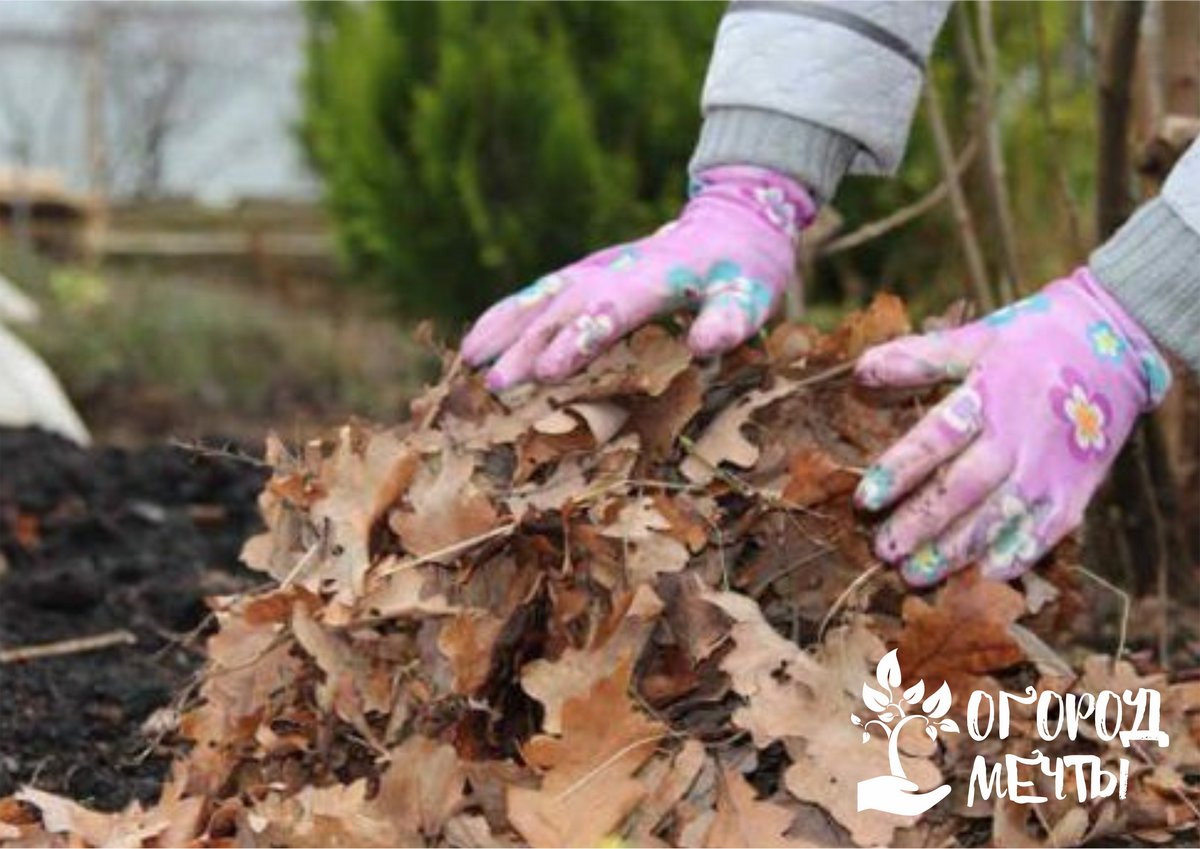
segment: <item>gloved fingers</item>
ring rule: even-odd
[[[955,390],[924,416],[920,422],[867,469],[855,493],[855,502],[862,508],[875,512],[897,501],[944,463],[958,455],[982,432],[984,423],[982,394],[968,383]]]
[[[1013,470],[1011,460],[984,439],[974,443],[938,472],[918,491],[899,506],[878,531],[875,546],[876,555],[888,562],[895,562],[912,554],[921,544],[932,540],[956,520],[980,504],[1001,486]]]
[[[701,310],[691,327],[688,338],[688,346],[696,356],[710,356],[729,350],[749,338],[762,327],[778,303],[781,289],[758,279],[742,276],[712,280],[705,287]]]
[[[534,373],[539,380],[549,382],[563,380],[584,367],[624,335],[653,316],[664,304],[662,295],[644,289],[630,291],[619,307],[613,300],[593,300],[584,305],[573,318],[562,326],[539,354],[534,365]]]
[[[566,288],[569,278],[562,272],[557,272],[541,278],[518,292],[505,298],[490,308],[478,319],[462,341],[461,352],[465,361],[473,367],[494,359],[510,347],[522,334],[549,306],[556,296]]]
[[[486,385],[493,392],[503,391],[533,378],[535,374],[535,365],[538,358],[563,326],[572,321],[581,309],[582,290],[580,285],[588,274],[587,269],[574,273],[570,289],[559,296],[535,319],[526,325],[513,343],[506,349],[489,370],[486,379]]]
[[[653,249],[657,236],[646,240],[602,251],[573,266],[573,284],[583,302],[575,316],[561,327],[536,360],[534,371],[539,380],[551,382],[564,379],[584,367],[618,339],[660,313],[677,307],[696,296],[704,282],[695,271]]]
[[[990,498],[958,518],[935,540],[927,541],[918,546],[900,565],[901,575],[910,586],[919,587],[931,586],[940,582],[949,575],[966,567],[980,558],[987,549],[987,530],[991,525],[991,518],[998,510],[999,494],[993,494]]]
[[[981,561],[982,574],[990,579],[1007,581],[1017,577],[1031,568],[1082,520],[1082,511],[1074,512],[1047,499],[1029,503],[1015,495],[1009,495],[1002,505],[1001,515],[987,532],[988,548]]]
[[[1049,498],[1031,502],[1022,498],[1016,487],[1005,486],[973,510],[954,522],[937,540],[923,543],[901,564],[901,574],[910,585],[921,587],[936,584],[952,573],[978,560],[983,576],[995,580],[1010,580],[1027,571],[1080,522],[1081,514],[1056,505]]]
[[[871,348],[860,356],[855,369],[856,378],[865,386],[906,388],[923,387],[964,377],[977,358],[984,343],[984,335],[976,325],[969,325],[956,329],[903,337]]]

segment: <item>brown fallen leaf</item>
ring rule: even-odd
[[[814,446],[810,446],[799,451],[792,456],[788,464],[788,478],[782,494],[787,501],[805,507],[818,504],[853,491],[858,481],[858,477],[828,456],[825,452]]]
[[[898,654],[907,685],[922,680],[934,688],[944,681],[953,692],[968,694],[976,689],[994,690],[995,686],[987,676],[1024,660],[1024,654],[1008,627],[1025,613],[1025,598],[1005,583],[985,579],[973,567],[950,578],[938,592],[933,605],[918,595],[906,596],[903,606],[904,627],[899,637]]]
[[[540,789],[535,790],[511,785],[506,793],[508,820],[532,846],[595,846],[611,836],[647,793],[646,787],[633,776],[654,753],[667,728],[638,711],[627,694],[631,670],[630,660],[625,661],[608,677],[601,680],[585,695],[568,701],[563,708],[561,737],[543,735],[531,739],[522,749],[526,762],[543,773]]]
[[[783,378],[778,378],[770,390],[757,389],[747,393],[732,404],[723,409],[695,443],[688,456],[680,466],[680,471],[691,481],[698,484],[708,484],[715,476],[714,468],[726,462],[744,469],[753,466],[759,455],[759,448],[748,440],[741,430],[754,412],[796,391],[796,382]]]
[[[630,586],[653,583],[659,574],[678,572],[686,566],[690,556],[687,548],[672,535],[673,525],[655,507],[654,499],[648,495],[625,501],[614,520],[600,528],[599,533],[603,536],[620,541],[622,566],[625,580]]]
[[[476,460],[473,454],[459,451],[447,446],[437,454],[436,469],[428,459],[421,466],[408,489],[408,500],[411,510],[393,510],[389,523],[409,553],[440,563],[453,562],[454,555],[438,554],[444,549],[488,531],[497,524],[498,516],[488,497],[472,483]]]
[[[543,730],[549,734],[563,733],[563,709],[570,702],[583,696],[601,681],[611,676],[621,663],[638,657],[662,610],[662,602],[649,586],[641,585],[633,592],[627,594],[593,644],[584,649],[569,648],[556,660],[539,659],[527,664],[521,672],[521,686],[529,694],[544,706]]]
[[[373,527],[410,484],[417,467],[417,453],[394,432],[375,433],[348,426],[341,429],[335,450],[322,467],[320,483],[326,495],[313,503],[311,514],[315,526],[326,529],[319,556],[294,580],[312,591],[332,590],[340,601],[349,605],[363,592],[366,574],[371,565],[370,536]]]
[[[633,396],[630,400],[631,413],[628,423],[628,429],[641,435],[642,451],[638,459],[638,470],[641,475],[669,456],[675,449],[678,436],[700,409],[703,398],[702,383],[698,370],[694,367],[689,367],[674,378],[665,391],[656,397]]]
[[[390,822],[403,832],[418,835],[428,843],[436,842],[448,820],[458,811],[463,803],[466,776],[454,747],[418,735],[410,737],[402,744],[391,751],[391,763],[379,778],[379,791],[369,806],[377,816]]]
[[[1039,816],[1031,809],[1035,806],[1018,804],[998,795],[993,808],[993,823],[992,846],[1016,849],[1045,849],[1080,845],[1088,831],[1089,817],[1086,807],[1073,806],[1057,821],[1050,823],[1048,833],[1043,826],[1045,815]]]
[[[794,816],[791,811],[770,802],[757,799],[755,791],[739,772],[726,769],[722,774],[715,817],[705,837],[705,847],[784,847],[813,845],[789,841],[783,836],[790,826]]]
[[[655,760],[643,770],[639,778],[648,790],[646,798],[638,808],[635,822],[626,841],[629,845],[646,846],[655,841],[655,832],[680,800],[684,798],[706,764],[707,756],[703,745],[694,739],[688,739],[677,752],[668,757]]]
[[[174,835],[184,833],[190,838],[204,802],[202,798],[194,797],[149,810],[143,810],[139,803],[135,802],[121,812],[108,814],[92,811],[68,799],[26,786],[13,797],[32,806],[40,813],[44,829],[49,833],[68,835],[90,846],[120,846],[139,847],[149,845],[172,828],[174,818]]]
[[[454,690],[464,695],[471,695],[486,683],[493,661],[492,652],[504,624],[502,620],[482,610],[468,610],[458,614],[446,622],[439,633],[438,646],[449,662],[454,674]]]
[[[399,562],[382,561],[377,571],[389,573],[373,581],[371,589],[359,599],[356,614],[370,618],[394,619],[404,617],[421,618],[442,616],[456,613],[459,608],[447,600],[445,596],[429,585],[433,583],[431,571],[423,567],[398,568],[398,571],[388,572],[393,566],[400,567]]]
[[[298,603],[293,610],[291,629],[301,647],[310,655],[324,674],[324,680],[318,688],[318,705],[327,711],[331,711],[356,728],[369,740],[373,735],[366,718],[367,713],[387,713],[392,701],[392,682],[387,670],[374,666],[343,637],[329,632],[311,616],[304,605]]]
[[[864,310],[856,311],[846,318],[835,332],[821,339],[816,346],[816,353],[825,356],[834,356],[840,359],[852,360],[868,348],[910,332],[912,327],[902,300],[893,294],[880,291]]]
[[[751,732],[757,747],[762,748],[777,740],[784,740],[793,762],[784,775],[785,787],[797,798],[820,805],[844,826],[859,845],[887,845],[896,828],[912,825],[917,818],[857,810],[857,783],[883,774],[889,762],[888,740],[875,734],[863,739],[863,729],[851,723],[850,715],[862,710],[860,695],[863,683],[873,678],[876,661],[885,654],[882,642],[858,623],[830,630],[818,654],[811,656],[773,630],[754,601],[737,593],[711,593],[706,597],[735,620],[731,631],[734,647],[722,660],[721,668],[729,675],[734,689],[746,702],[734,712],[733,723]],[[909,725],[899,743],[899,760],[908,778],[924,792],[941,784],[940,772],[929,759],[934,750],[917,727]]]

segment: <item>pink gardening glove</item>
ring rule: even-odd
[[[561,380],[578,371],[612,343],[655,316],[691,304],[701,311],[691,328],[687,342],[696,355],[707,356],[729,349],[755,333],[775,309],[795,272],[798,234],[815,216],[816,206],[803,186],[770,170],[749,166],[723,166],[704,171],[694,184],[691,198],[679,218],[646,239],[603,250],[547,276],[493,306],[478,321],[461,344],[465,361],[475,366],[499,357],[487,375],[487,386],[497,392],[535,377],[543,381]]]
[[[1140,414],[1159,404],[1170,384],[1170,372],[1150,339],[1084,267],[1035,295],[961,328],[896,340],[865,352],[857,366],[858,379],[869,386],[918,387],[961,378],[961,384],[866,471],[854,497],[863,509],[880,510],[908,496],[878,530],[875,548],[880,559],[899,564],[908,583],[926,586],[975,561],[986,576],[1006,581],[1024,572],[1082,520],[1084,510]]]

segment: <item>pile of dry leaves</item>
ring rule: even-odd
[[[1112,610],[1073,567],[1068,549],[1020,585],[987,583],[970,570],[929,594],[908,593],[870,554],[869,530],[848,497],[864,465],[914,421],[929,398],[868,395],[853,387],[848,365],[865,346],[908,330],[904,307],[885,296],[830,335],[790,325],[708,367],[693,362],[677,338],[661,326],[643,329],[571,382],[498,400],[455,367],[414,405],[412,423],[389,431],[353,425],[294,454],[272,439],[268,458],[276,471],[260,501],[270,530],[245,545],[246,563],[274,579],[261,593],[212,601],[220,627],[208,643],[209,671],[175,725],[186,747],[157,806],[106,816],[30,788],[0,804],[0,843],[119,845],[673,845],[680,846],[1064,844],[1118,840],[1171,842],[1197,823],[1200,693],[1196,683],[1170,683],[1147,666],[1090,655]],[[1127,750],[1084,729],[1074,742],[1038,743],[1031,709],[1015,710],[1008,739],[976,742],[966,733],[902,738],[897,758],[921,790],[949,782],[952,795],[923,816],[856,811],[856,784],[889,771],[888,740],[852,722],[881,656],[898,646],[905,687],[948,685],[963,696],[948,715],[960,719],[970,690],[1159,688],[1170,746]],[[1077,802],[1067,776],[1068,799],[1032,806],[965,798],[972,759],[1040,748],[1049,754],[1090,753],[1105,759],[1134,758],[1126,797]]]

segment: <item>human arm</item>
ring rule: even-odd
[[[929,585],[971,562],[980,562],[986,575],[1005,580],[1024,572],[1081,522],[1085,509],[1140,415],[1158,405],[1170,385],[1170,375],[1159,349],[1174,351],[1194,371],[1200,364],[1200,143],[1195,143],[1176,166],[1160,197],[1144,205],[1127,224],[1091,255],[1089,264],[1025,300],[959,329],[897,340],[864,353],[857,367],[860,380],[872,386],[913,387],[960,379],[962,383],[868,470],[855,496],[862,507],[875,511],[899,504],[877,532],[876,554],[897,565],[910,584]]]
[[[779,303],[795,273],[797,243],[793,234],[770,223],[791,206],[796,229],[803,229],[846,173],[890,173],[900,161],[921,84],[923,65],[949,4],[938,2],[771,2],[740,0],[731,4],[719,31],[703,97],[704,124],[689,172],[700,189],[676,220],[648,238],[602,251],[545,277],[485,312],[463,341],[463,355],[473,366],[492,362],[487,383],[497,391],[531,379],[554,380],[570,375],[618,338],[655,315],[690,303],[700,312],[688,338],[696,355],[718,354],[755,332]],[[774,212],[755,202],[756,192],[773,198]],[[690,275],[702,285],[680,288],[676,282]],[[731,292],[729,279],[742,280]]]

